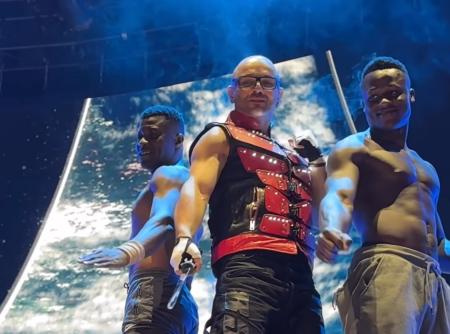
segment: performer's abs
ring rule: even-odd
[[[170,252],[173,248],[173,243],[175,242],[168,240],[166,244],[161,247],[150,257],[145,258],[144,260],[130,267],[130,275],[136,270],[157,269],[168,270],[169,272],[172,268],[170,265]]]
[[[435,257],[437,249],[437,240],[434,232],[435,224],[434,219],[428,223],[414,216],[408,215],[400,210],[382,210],[372,224],[367,224],[355,223],[357,230],[360,231],[362,243],[375,244],[393,244],[415,250],[431,256]]]

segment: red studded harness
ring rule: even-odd
[[[285,149],[269,137],[255,130],[251,130],[251,123],[254,119],[233,110],[225,124],[213,124],[220,127],[227,133],[230,146],[229,156],[218,182],[219,189],[213,201],[210,200],[210,229],[213,240],[212,251],[212,264],[223,257],[240,251],[260,249],[296,255],[301,250],[308,258],[312,267],[315,242],[312,232],[311,209],[311,177],[307,162],[294,152]],[[233,184],[243,183],[243,179],[250,185],[237,192],[242,196],[231,196],[225,187],[233,188]],[[225,219],[223,208],[229,201],[232,213],[229,219]],[[231,197],[231,201],[226,200]]]

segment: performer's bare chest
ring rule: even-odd
[[[427,201],[433,201],[438,196],[439,190],[439,180],[436,172],[432,166],[423,160],[413,151],[402,150],[398,152],[390,152],[383,149],[376,149],[372,146],[369,151],[360,168],[360,189],[365,195],[374,198],[385,199],[390,198],[390,202],[395,199],[391,197],[396,197],[421,196],[417,200],[424,199]]]

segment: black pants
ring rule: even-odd
[[[198,334],[198,313],[197,306],[188,288],[184,286],[180,294],[178,302],[172,310],[167,310],[167,304],[175,288],[178,278],[174,273],[163,270],[154,269],[140,270],[134,272],[128,285],[128,295],[125,310],[125,314],[122,328],[122,332],[126,334]]]
[[[248,251],[223,258],[216,264],[214,269],[217,274],[216,295],[214,300],[211,319],[207,322],[206,327],[210,327],[210,334],[228,333],[241,334],[325,334],[320,296],[315,289],[311,271],[306,258],[303,254],[291,255],[265,251]]]

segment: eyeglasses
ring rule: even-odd
[[[272,77],[259,77],[247,76],[243,76],[232,80],[235,85],[236,83],[238,87],[242,89],[253,89],[259,81],[259,83],[262,89],[267,90],[273,90],[277,87],[279,83],[277,79]]]

